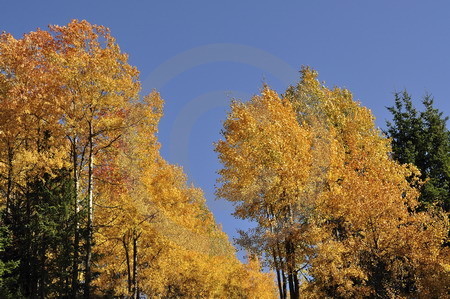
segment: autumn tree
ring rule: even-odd
[[[202,191],[187,183],[187,177],[180,167],[170,164],[161,157],[156,136],[158,122],[162,114],[162,100],[156,91],[140,99],[139,93],[138,71],[128,63],[107,28],[75,20],[65,26],[50,26],[48,31],[38,30],[17,39],[4,32],[0,37],[0,197],[2,211],[0,245],[2,249],[0,266],[2,295],[13,297],[62,297],[125,296],[137,298],[142,293],[163,297],[254,297],[273,298],[272,275],[263,273],[255,259],[244,265],[238,261],[233,248],[208,209]]]
[[[303,195],[306,191],[310,178],[309,174],[312,160],[310,152],[311,144],[311,136],[306,126],[300,126],[297,122],[297,117],[291,103],[281,98],[272,90],[265,88],[261,96],[257,96],[247,103],[234,102],[224,126],[224,140],[217,142],[216,149],[225,168],[219,171],[221,186],[217,193],[219,197],[225,198],[236,204],[235,215],[240,218],[253,220],[259,225],[262,234],[261,239],[265,250],[276,270],[280,293],[280,297],[285,298],[285,273],[287,278],[291,298],[299,298],[299,275],[305,263],[310,244],[305,232],[309,224],[309,216],[306,211],[311,208],[310,203]]]
[[[6,214],[7,216],[13,201],[26,198],[30,188],[30,181],[39,181],[47,172],[50,176],[61,167],[71,169],[74,189],[73,204],[75,216],[72,276],[73,296],[78,292],[80,240],[80,232],[85,231],[83,236],[85,248],[85,295],[89,297],[89,286],[91,278],[90,268],[92,251],[94,184],[94,159],[107,150],[111,144],[120,138],[128,103],[137,97],[137,71],[126,63],[126,55],[122,54],[114,40],[109,34],[106,28],[92,25],[84,21],[73,21],[67,27],[51,26],[49,31],[39,31],[30,33],[18,40],[7,34],[2,35],[1,53],[2,73],[2,113],[2,139],[4,158],[2,163]],[[29,205],[32,199],[23,201]],[[86,229],[81,230],[80,225],[85,225]],[[81,216],[85,212],[86,222]]]
[[[105,27],[92,25],[85,21],[74,21],[64,27],[54,26],[49,28],[53,32],[57,49],[54,57],[57,61],[63,86],[65,101],[61,104],[63,128],[70,143],[70,158],[75,185],[76,211],[81,203],[86,209],[86,226],[84,238],[85,251],[84,264],[85,283],[84,288],[84,295],[89,298],[92,276],[91,269],[92,257],[94,205],[94,179],[101,183],[102,177],[94,178],[96,168],[103,166],[95,164],[95,160],[110,148],[112,144],[121,138],[128,107],[132,101],[137,99],[138,94],[137,70],[127,63],[127,56],[121,52],[114,39]],[[74,265],[74,282],[78,267]],[[78,240],[74,240],[77,248]]]
[[[317,80],[317,73],[305,67],[299,84],[289,88],[282,98],[266,88],[261,95],[246,103],[234,103],[224,126],[224,140],[219,142],[216,149],[223,164],[218,195],[236,203],[235,215],[256,221],[260,227],[271,228],[264,221],[278,223],[263,213],[269,203],[283,211],[283,204],[287,202],[296,209],[282,235],[274,243],[282,248],[284,269],[294,282],[289,281],[290,296],[297,299],[301,288],[305,297],[357,298],[405,296],[442,296],[448,292],[448,251],[440,246],[446,240],[447,219],[440,210],[424,212],[417,210],[420,182],[418,170],[413,165],[401,165],[390,157],[390,143],[375,126],[370,111],[356,103],[348,90],[337,88],[329,89]],[[267,235],[263,228],[254,238],[267,255],[274,246],[269,246]],[[285,107],[286,112],[281,119],[274,117],[273,107]],[[285,188],[281,170],[295,178]],[[276,164],[292,153],[301,153],[281,164]],[[279,282],[280,296],[284,297],[283,286]],[[295,279],[303,281],[300,290]],[[273,189],[279,192],[277,196],[271,197]],[[295,238],[290,238],[295,227]],[[264,135],[266,129],[271,134]]]
[[[162,101],[158,93],[153,92],[134,107],[128,120],[136,124],[128,127],[124,139],[115,145],[121,153],[115,164],[109,164],[108,172],[110,181],[115,183],[100,188],[102,196],[99,196],[96,221],[98,229],[96,238],[98,242],[97,249],[101,256],[97,270],[101,273],[95,284],[102,293],[111,293],[134,297],[141,293],[164,297],[217,297],[236,298],[253,294],[273,298],[271,277],[254,269],[248,270],[237,260],[225,234],[219,230],[205,204],[205,200],[200,190],[187,184],[187,178],[180,168],[167,163],[159,154],[159,144],[156,139],[157,125],[162,113]],[[245,285],[242,281],[233,279],[236,275],[257,281]]]
[[[53,281],[55,274],[48,273],[50,263],[62,267],[63,261],[71,260],[64,250],[70,249],[70,242],[66,239],[55,252],[50,247],[64,237],[64,232],[55,230],[53,221],[60,217],[69,217],[65,224],[57,222],[64,228],[66,224],[70,227],[70,216],[64,208],[70,201],[70,192],[62,192],[63,198],[53,193],[59,179],[65,180],[65,169],[66,165],[64,161],[65,143],[59,124],[58,108],[54,104],[60,95],[59,84],[55,78],[53,65],[43,57],[53,50],[52,36],[43,30],[27,34],[21,39],[16,39],[4,32],[0,38],[0,99],[1,103],[0,132],[0,180],[2,204],[4,208],[2,215],[2,222],[11,233],[11,241],[5,252],[2,261],[15,260],[19,263],[11,275],[17,275],[17,283],[14,288],[24,296],[37,293],[42,297],[52,292],[50,285],[43,282],[44,278]],[[45,193],[52,198],[45,202],[40,199]]]
[[[98,216],[95,222],[98,229],[96,234],[99,242],[98,251],[101,256],[99,271],[103,272],[97,285],[104,290],[112,289],[133,296],[137,296],[139,292],[139,277],[143,269],[139,266],[146,263],[151,266],[152,253],[156,255],[160,248],[154,240],[155,236],[154,229],[149,225],[157,215],[151,201],[152,194],[147,191],[143,182],[146,173],[154,169],[157,164],[159,144],[156,139],[157,124],[162,113],[162,101],[157,93],[152,93],[140,102],[135,104],[128,115],[127,124],[123,130],[123,138],[117,143],[111,146],[113,158],[106,154],[100,162],[102,166],[97,174],[104,179],[104,183],[98,186],[100,194],[97,204]],[[126,287],[123,287],[122,281],[126,281]]]
[[[317,244],[317,254],[312,261],[310,272],[313,280],[306,285],[322,296],[344,297],[441,296],[448,291],[439,283],[448,280],[449,275],[446,264],[448,260],[448,252],[440,248],[446,237],[446,228],[448,224],[443,214],[438,211],[420,212],[416,209],[420,183],[416,169],[411,165],[401,165],[392,159],[390,154],[391,150],[389,142],[374,125],[374,119],[369,110],[353,100],[350,91],[341,88],[328,89],[317,80],[317,73],[304,68],[302,79],[299,84],[289,90],[288,95],[298,109],[300,116],[306,112],[300,108],[306,103],[315,102],[332,137],[330,145],[329,166],[326,170],[327,180],[316,201],[317,225],[322,237]]]

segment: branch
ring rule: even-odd
[[[102,147],[101,147],[94,152],[94,156],[98,154],[99,151],[105,149],[109,147],[123,135],[120,134],[117,136],[106,145]]]

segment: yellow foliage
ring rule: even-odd
[[[274,290],[272,277],[254,269],[249,271],[236,259],[233,248],[225,235],[216,224],[210,211],[208,210],[201,190],[187,185],[187,179],[181,168],[168,164],[159,154],[159,145],[155,136],[157,125],[162,113],[162,101],[158,94],[154,92],[131,111],[133,125],[128,128],[122,143],[118,145],[120,153],[113,165],[117,175],[116,185],[106,184],[98,185],[101,195],[98,199],[96,221],[99,228],[96,235],[97,249],[102,258],[98,263],[100,276],[95,283],[102,292],[113,290],[115,294],[131,295],[134,283],[138,286],[140,291],[158,297],[219,298],[253,298],[270,294],[269,290]],[[133,275],[128,267],[133,268],[133,237],[136,237],[137,261],[138,276],[136,282],[129,282]],[[240,274],[244,280],[233,281],[234,276]],[[266,298],[273,298],[273,293]],[[245,285],[250,280],[254,282]]]
[[[235,216],[255,220],[259,226],[252,234],[246,235],[241,244],[264,255],[277,274],[279,286],[289,280],[291,297],[305,296],[315,298],[361,298],[374,296],[389,297],[441,297],[448,293],[449,273],[446,269],[449,253],[442,245],[447,237],[448,218],[441,211],[423,212],[417,210],[420,183],[417,169],[411,165],[400,165],[391,158],[390,143],[375,126],[371,111],[354,101],[350,91],[338,88],[329,89],[317,80],[317,72],[304,67],[299,85],[290,87],[282,98],[265,86],[262,94],[245,103],[234,102],[224,126],[224,139],[217,143],[216,150],[224,167],[219,172],[221,186],[216,194],[236,204]],[[300,275],[304,275],[300,293],[297,286]]]
[[[127,63],[128,56],[122,52],[107,28],[75,20],[65,26],[50,26],[49,31],[37,30],[17,39],[6,33],[0,34],[0,172],[1,204],[8,206],[13,199],[26,194],[29,182],[47,177],[64,170],[71,177],[73,198],[69,198],[75,217],[75,233],[70,242],[79,256],[69,268],[73,284],[81,285],[80,278],[89,283],[89,273],[98,272],[98,277],[92,277],[96,295],[130,296],[138,290],[153,296],[161,297],[218,298],[267,297],[273,284],[270,275],[262,274],[259,269],[249,269],[238,261],[225,233],[221,231],[207,207],[201,190],[187,184],[187,178],[181,168],[167,163],[160,155],[156,134],[162,113],[163,101],[156,91],[141,99],[137,69]],[[245,281],[231,281],[239,274]],[[82,248],[89,252],[92,247],[93,255],[83,253]],[[231,282],[236,293],[229,293]]]
[[[400,165],[391,158],[389,142],[374,125],[374,119],[369,110],[353,100],[350,91],[337,88],[329,89],[319,83],[316,72],[304,68],[302,80],[288,95],[301,116],[306,112],[301,110],[314,99],[315,111],[319,111],[328,130],[331,147],[328,157],[329,164],[325,172],[327,182],[317,198],[315,210],[316,222],[322,233],[316,249],[317,256],[312,262],[310,274],[314,279],[306,289],[324,296],[336,296],[361,298],[367,296],[406,296],[412,293],[424,298],[427,294],[442,295],[446,293],[446,287],[449,277],[441,265],[443,256],[448,255],[441,246],[446,237],[446,218],[438,211],[434,214],[416,211],[420,183],[417,179],[418,174],[416,168],[410,165]]]

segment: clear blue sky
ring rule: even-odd
[[[161,122],[159,134],[163,156],[171,162],[183,166],[192,182],[204,190],[208,204],[218,221],[230,236],[235,235],[236,228],[248,225],[231,217],[232,206],[223,200],[215,200],[214,191],[216,172],[220,167],[213,149],[213,142],[218,140],[229,100],[233,98],[247,99],[258,92],[264,81],[281,93],[289,85],[296,82],[301,65],[308,65],[319,71],[320,79],[330,86],[336,85],[350,89],[363,104],[371,109],[377,118],[377,125],[383,127],[389,116],[385,108],[393,103],[393,92],[407,89],[419,104],[421,96],[427,92],[434,95],[436,104],[446,115],[450,115],[450,1],[391,0],[377,1],[320,1],[185,1],[4,1],[0,11],[0,29],[19,37],[24,33],[53,24],[64,25],[74,18],[109,27],[124,52],[129,54],[131,63],[140,70],[145,93],[156,87],[165,99],[165,115]]]

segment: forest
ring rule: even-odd
[[[130,64],[108,28],[73,19],[67,26],[51,25],[48,29],[31,32],[18,39],[5,32],[0,37],[0,298],[203,298],[450,298],[450,135],[444,114],[436,109],[431,95],[425,95],[422,101],[424,109],[418,111],[407,91],[395,93],[392,106],[387,109],[393,115],[384,132],[377,127],[371,111],[360,104],[348,89],[325,86],[314,69],[302,66],[299,81],[281,94],[264,84],[258,94],[246,101],[234,100],[223,123],[222,139],[213,144],[221,165],[216,192],[217,197],[234,203],[234,217],[254,222],[255,228],[240,231],[234,245],[246,251],[247,262],[237,259],[236,250],[208,208],[202,190],[192,185],[181,167],[169,163],[162,157],[157,134],[164,102],[157,90],[143,97],[138,69]]]

